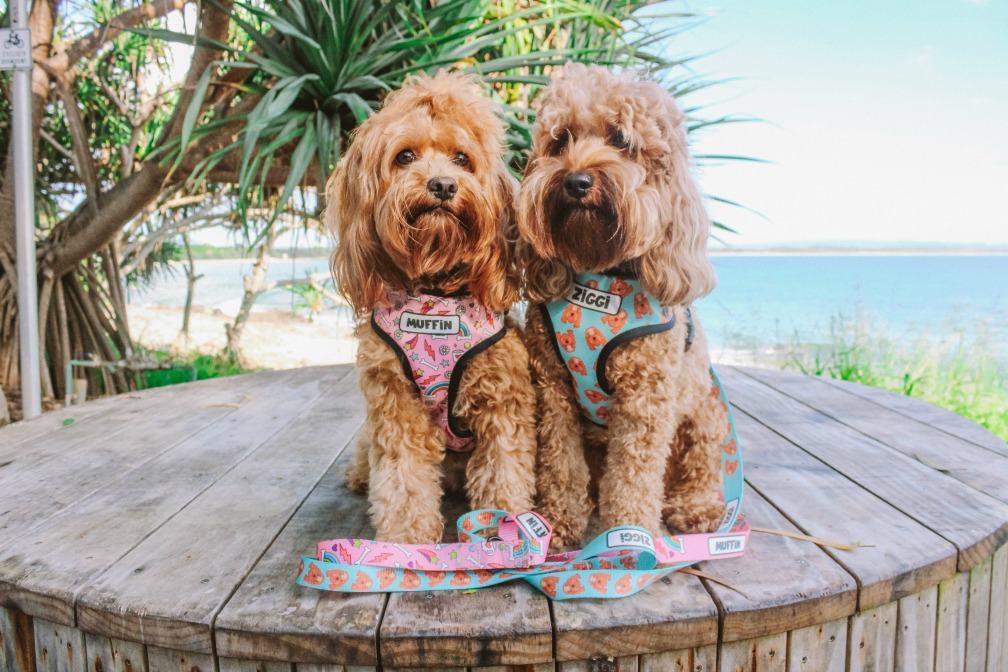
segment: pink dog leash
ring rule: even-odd
[[[397,544],[357,539],[343,539],[320,542],[315,558],[303,558],[297,581],[300,585],[338,592],[400,592],[467,589],[523,579],[555,600],[579,597],[620,597],[635,594],[663,576],[699,561],[742,556],[749,536],[749,527],[741,517],[725,532],[655,538],[642,528],[624,525],[605,531],[583,549],[546,556],[552,532],[548,523],[534,511],[516,515],[500,511],[482,510],[467,513],[458,519],[459,542],[424,545]],[[485,538],[478,533],[496,526],[501,537]]]
[[[582,550],[546,556],[552,532],[549,523],[535,512],[518,514],[489,510],[471,511],[458,519],[458,544],[407,545],[356,539],[339,539],[319,543],[315,558],[303,557],[297,581],[302,586],[341,592],[396,592],[467,589],[523,579],[553,599],[622,597],[635,594],[668,574],[701,561],[731,558],[742,555],[748,543],[750,528],[740,514],[744,484],[741,455],[731,409],[717,376],[712,369],[712,395],[726,406],[730,431],[722,446],[722,477],[726,515],[715,533],[654,537],[641,527],[617,526],[596,537]],[[496,528],[499,536],[486,538],[480,533]]]

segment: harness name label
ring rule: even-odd
[[[458,315],[429,315],[407,312],[403,312],[400,318],[399,327],[403,332],[430,335],[452,335],[458,333],[460,329],[460,319]]]
[[[744,547],[745,539],[745,535],[732,535],[730,536],[723,536],[713,537],[708,539],[709,551],[710,556],[722,555],[741,552]]]
[[[549,534],[549,530],[540,518],[530,512],[526,512],[516,517],[518,521],[526,532],[533,538],[541,539]]]
[[[587,309],[616,316],[621,308],[622,299],[620,295],[574,283],[565,296],[567,301]]]
[[[607,543],[610,548],[621,546],[634,546],[647,549],[653,551],[655,550],[653,540],[651,536],[643,532],[635,530],[617,530],[608,531],[607,538]]]

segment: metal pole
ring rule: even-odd
[[[12,71],[12,125],[11,140],[14,144],[14,153],[16,252],[18,283],[18,312],[20,331],[20,372],[23,414],[25,419],[41,415],[41,385],[38,316],[36,250],[35,244],[34,155],[32,144],[32,116],[31,85],[32,69]],[[11,28],[29,28],[27,0],[14,0],[11,4]]]

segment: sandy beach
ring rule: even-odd
[[[352,335],[352,326],[346,319],[338,320],[324,316],[313,321],[278,310],[253,311],[242,335],[241,347],[244,365],[250,368],[281,369],[352,362],[356,352],[356,342]],[[182,309],[131,305],[128,309],[130,330],[135,342],[149,348],[169,350],[176,345],[182,321]],[[195,307],[191,313],[189,350],[213,354],[221,352],[226,343],[225,326],[234,319],[218,310]]]
[[[346,317],[337,319],[326,313],[313,322],[280,310],[253,311],[242,337],[242,361],[248,368],[283,369],[354,362],[356,343],[352,333],[352,326]],[[177,308],[130,305],[128,314],[131,332],[135,342],[149,348],[169,350],[176,344],[182,320],[182,310]],[[219,310],[196,307],[191,314],[189,350],[207,353],[219,353],[226,344],[225,325],[233,319]],[[712,349],[711,356],[713,363],[778,367],[784,354],[768,347],[765,351],[726,349]]]

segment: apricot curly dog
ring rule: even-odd
[[[656,83],[638,80],[631,74],[615,75],[600,67],[568,64],[544,93],[534,132],[534,147],[518,200],[519,258],[524,267],[529,305],[525,333],[539,405],[537,486],[541,513],[553,523],[555,548],[580,540],[596,499],[604,526],[635,524],[662,535],[665,526],[680,533],[713,531],[722,519],[720,445],[728,430],[726,413],[712,396],[706,339],[690,303],[712,291],[716,279],[706,251],[710,223],[690,172],[684,117],[671,95]],[[568,310],[573,304],[581,309],[580,328],[572,329]]]
[[[534,496],[535,404],[526,351],[507,311],[518,298],[518,277],[504,232],[513,221],[516,185],[502,158],[504,130],[493,104],[470,78],[440,72],[436,77],[415,80],[388,96],[382,109],[360,126],[328,187],[327,225],[339,235],[331,266],[338,285],[360,319],[357,329],[360,385],[367,403],[367,422],[347,477],[351,489],[369,492],[372,520],[380,540],[426,544],[442,538],[442,466],[466,459],[464,488],[472,507],[523,511],[531,508]],[[461,470],[445,468],[448,477]],[[446,448],[455,457],[446,461]]]

